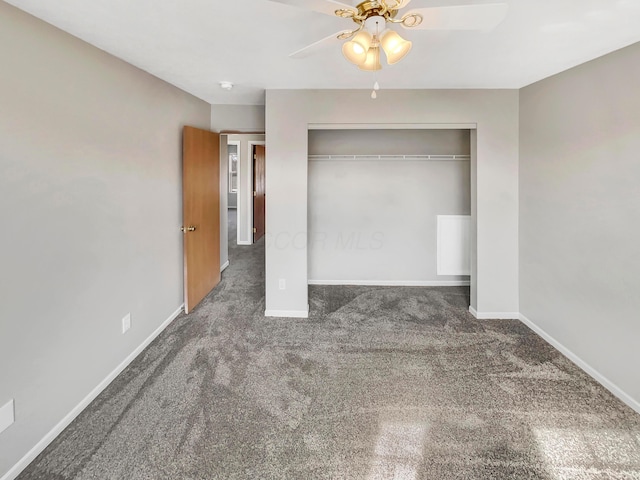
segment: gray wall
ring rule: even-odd
[[[465,160],[345,159],[323,159],[310,159],[308,185],[309,281],[323,283],[345,282],[402,283],[468,281],[468,276],[438,276],[436,271],[437,251],[437,215],[470,215],[470,160]],[[468,155],[470,150],[469,130],[314,130],[309,132],[309,155],[373,154],[384,155],[402,154],[413,155]]]
[[[2,298],[0,305],[0,406],[15,397],[16,422],[0,435],[0,477],[23,456],[183,303],[181,211],[181,127],[186,124],[208,129],[211,106],[135,68],[0,1],[0,217],[4,229],[0,239],[0,279]],[[121,335],[121,318],[130,311],[133,325],[126,335]]]
[[[629,47],[524,88],[521,92],[520,114],[521,130],[520,168],[520,312],[632,398],[640,410],[640,350],[637,345],[640,334],[640,162],[638,158],[640,150],[640,43]]]
[[[267,172],[266,309],[269,314],[304,315],[308,309],[307,228],[308,124],[340,125],[345,124],[428,124],[477,125],[477,165],[476,198],[471,200],[477,202],[477,310],[513,316],[519,311],[518,296],[518,92],[514,90],[384,90],[374,102],[366,91],[322,90],[267,90],[266,102]],[[279,289],[279,279],[286,280],[286,289]]]
[[[211,106],[211,127],[212,131],[221,132],[225,131],[233,132],[261,133],[265,131],[265,105],[230,105],[216,104]]]
[[[309,130],[308,147],[309,155],[338,155],[342,154],[361,155],[448,155],[453,154],[470,155],[470,130],[452,129],[438,129],[430,130],[412,129],[376,130],[365,129],[335,130]]]

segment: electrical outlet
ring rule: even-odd
[[[15,422],[14,404],[14,400],[12,398],[10,401],[0,408],[0,433],[6,429]]]
[[[122,320],[122,332],[123,334],[127,332],[131,327],[131,315],[129,312]]]
[[[279,289],[282,290],[286,290],[286,280],[284,279],[279,279]]]

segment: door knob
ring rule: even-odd
[[[181,231],[184,233],[188,232],[192,232],[196,230],[196,228],[195,226],[183,227],[185,226],[181,227]]]

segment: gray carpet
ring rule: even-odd
[[[632,411],[518,321],[477,321],[467,312],[469,288],[310,287],[311,317],[307,320],[264,317],[264,247],[262,242],[252,247],[231,247],[231,264],[218,288],[191,314],[178,317],[21,475],[19,479],[367,479],[640,479],[640,416]]]

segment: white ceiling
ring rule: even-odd
[[[6,1],[212,104],[263,104],[265,89],[336,88],[372,88],[373,73],[360,71],[341,57],[340,44],[303,59],[289,59],[288,54],[331,34],[351,27],[351,21],[265,0],[16,0]],[[382,88],[519,88],[607,53],[640,41],[640,0],[509,0],[509,11],[506,20],[491,32],[447,32],[398,30],[406,38],[413,41],[413,49],[403,61],[393,66],[384,65],[377,78]],[[406,10],[416,7],[486,3],[491,0],[413,0]],[[233,91],[224,91],[218,84],[225,79],[235,84]]]

